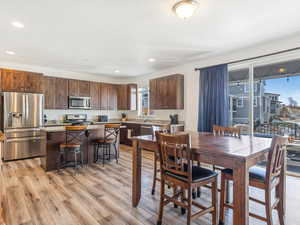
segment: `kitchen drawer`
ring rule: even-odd
[[[3,154],[4,160],[11,160],[27,158],[38,156],[45,156],[46,146],[46,137],[44,136],[40,136],[38,137],[14,138],[13,138],[5,140],[4,145],[4,149]]]

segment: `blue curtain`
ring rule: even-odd
[[[198,132],[211,132],[213,125],[228,126],[229,124],[229,113],[228,78],[228,69],[227,65],[220,65],[202,69],[200,71],[199,101],[198,122]]]

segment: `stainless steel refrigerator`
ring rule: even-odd
[[[46,147],[46,133],[41,129],[43,126],[43,94],[22,93],[12,92],[3,92],[1,98],[2,108],[1,106],[2,128],[7,139],[5,140],[2,153],[4,160],[13,160],[45,155]]]

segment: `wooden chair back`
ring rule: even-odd
[[[120,130],[120,128],[121,124],[105,124],[105,140],[114,140],[114,142],[117,142],[118,137]]]
[[[66,144],[77,144],[81,145],[83,141],[84,137],[85,135],[86,137],[87,126],[67,126],[65,127],[66,133]]]
[[[213,125],[213,134],[216,136],[227,136],[240,137],[241,135],[241,131],[239,127],[225,127],[217,125]]]
[[[190,144],[191,143],[189,134],[171,134],[163,133],[156,131],[156,135],[159,153],[160,157],[161,169],[162,174],[166,174],[166,172],[170,172],[177,175],[182,176],[186,176],[190,182],[192,178],[191,175],[191,170],[192,160]]]
[[[268,156],[266,176],[268,184],[271,184],[274,179],[279,178],[282,169],[283,169],[286,151],[286,146],[288,142],[288,137],[278,136],[277,135],[273,137],[270,150]]]

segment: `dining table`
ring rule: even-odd
[[[191,148],[193,156],[193,159],[201,162],[225,168],[229,168],[233,170],[233,203],[234,207],[233,214],[233,225],[249,225],[249,168],[266,159],[266,157],[270,149],[272,138],[255,137],[250,135],[241,135],[240,137],[224,136],[216,136],[208,132],[199,132],[187,131],[191,137]],[[132,163],[132,206],[137,207],[140,201],[142,192],[141,190],[142,170],[142,149],[157,152],[158,150],[156,139],[154,135],[144,135],[131,137],[133,144],[132,154],[133,158]],[[284,199],[285,197],[285,180],[286,164],[281,171],[281,176],[284,178],[280,185],[284,193]],[[285,198],[282,202],[284,210],[283,209],[285,215]]]

